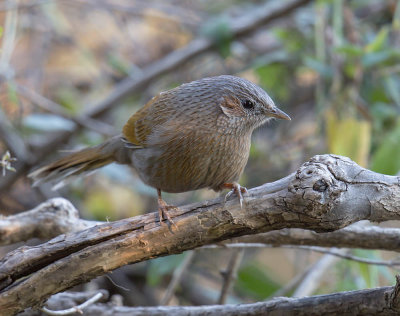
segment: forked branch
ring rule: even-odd
[[[40,305],[51,295],[91,279],[127,264],[143,261],[151,258],[173,254],[205,245],[240,236],[267,232],[284,228],[300,228],[323,232],[334,231],[361,220],[382,221],[400,219],[400,178],[378,174],[362,168],[347,158],[331,155],[323,155],[314,157],[299,168],[297,172],[277,181],[250,190],[242,210],[238,201],[234,198],[225,203],[220,199],[184,206],[170,213],[179,229],[159,224],[156,213],[154,213],[95,226],[82,231],[59,236],[41,245],[33,247],[22,247],[8,254],[0,263],[0,314],[11,315],[28,307]],[[22,281],[18,281],[21,277],[27,277]]]

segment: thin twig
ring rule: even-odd
[[[17,160],[16,158],[12,157],[8,150],[2,157],[0,161],[0,167],[2,170],[2,176],[5,176],[6,172],[6,170],[13,171],[15,172],[15,168],[12,167],[12,162]]]
[[[395,286],[353,291],[341,292],[332,294],[301,298],[288,298],[286,297],[276,298],[267,302],[262,302],[247,304],[210,305],[202,306],[165,306],[141,307],[113,306],[109,304],[93,304],[84,311],[89,315],[128,315],[132,316],[155,315],[177,315],[181,316],[186,315],[196,316],[213,315],[225,316],[238,315],[251,315],[255,316],[270,315],[382,315],[398,315],[399,311],[398,304],[400,288],[398,280]]]
[[[28,99],[33,103],[41,108],[46,110],[52,113],[72,121],[81,126],[97,132],[104,135],[109,136],[115,136],[118,132],[110,125],[98,120],[96,120],[86,116],[82,116],[74,117],[67,112],[62,106],[55,102],[26,87],[17,83],[16,84],[16,89],[19,94]]]
[[[276,291],[265,300],[266,301],[270,300],[271,298],[285,296],[297,286],[308,274],[314,267],[314,265],[310,265],[309,267],[302,272],[297,274],[292,280],[282,287]]]
[[[354,261],[367,264],[375,265],[379,265],[391,267],[400,266],[400,261],[392,260],[379,260],[364,258],[348,254],[346,251],[342,252],[343,249],[337,249],[333,248],[329,249],[325,249],[321,247],[309,246],[282,246],[285,248],[294,248],[308,250],[321,253],[335,256],[340,258]]]
[[[148,12],[148,5],[145,3],[136,2],[132,4],[113,3],[108,1],[90,0],[75,0],[72,2],[79,4],[104,9],[104,10],[120,12],[129,14],[129,16],[137,16],[141,17],[144,15],[160,19],[177,20],[182,24],[191,27],[197,27],[200,22],[205,19],[204,13],[197,10],[193,10],[179,6],[175,3],[170,5],[162,2],[152,4],[152,8],[156,12]],[[198,16],[202,14],[204,16]]]
[[[218,304],[225,304],[226,302],[227,297],[231,290],[237,277],[237,274],[239,267],[244,255],[244,248],[240,248],[242,249],[235,249],[233,252],[227,268],[226,271],[221,272],[224,281],[218,301]]]
[[[230,248],[277,248],[277,247],[281,248],[298,249],[312,251],[335,256],[345,259],[359,262],[374,265],[380,265],[393,267],[394,266],[400,266],[400,261],[390,260],[386,261],[384,260],[379,260],[363,258],[345,253],[343,253],[339,250],[335,250],[335,248],[326,249],[326,248],[314,246],[309,246],[287,245],[275,245],[260,243],[232,243],[234,244],[212,245],[208,245],[200,247],[200,249],[207,249]]]
[[[0,50],[0,82],[5,79],[8,80],[14,76],[14,69],[11,67],[10,62],[15,45],[16,32],[18,19],[18,11],[15,9],[10,9],[6,14],[3,39],[2,40],[2,46]],[[26,164],[30,163],[30,154],[24,142],[15,131],[4,113],[0,109],[0,137],[5,144],[18,159],[21,162]],[[18,0],[12,1],[10,0],[5,2],[5,6],[10,7],[14,4],[18,5]]]
[[[25,144],[24,140],[20,137],[18,133],[11,124],[8,119],[4,112],[0,108],[0,138],[4,143],[4,144],[19,161],[24,162],[29,162],[30,160],[31,154],[26,145]]]
[[[52,2],[54,2],[57,0],[38,0],[34,1],[30,0],[30,2],[28,3],[18,4],[17,2],[0,4],[0,12],[2,11],[17,10],[34,7],[35,6],[44,4]]]
[[[42,309],[40,310],[49,315],[59,316],[62,315],[69,315],[77,313],[83,314],[82,310],[92,304],[93,304],[98,301],[103,297],[103,293],[98,293],[85,302],[77,306],[68,309],[57,311],[51,310],[45,307],[41,308]]]
[[[179,266],[175,269],[173,273],[172,278],[164,295],[162,299],[161,300],[160,305],[167,305],[170,301],[174,293],[177,286],[180,282],[183,276],[191,262],[194,257],[195,252],[192,250],[193,251],[188,251],[188,252],[183,260]]]
[[[8,79],[13,77],[14,71],[10,64],[11,57],[15,46],[16,31],[17,27],[18,17],[18,11],[15,9],[10,9],[6,14],[4,26],[4,33],[2,41],[2,47],[0,51],[1,52],[0,57],[0,75],[1,75]],[[4,4],[8,7],[14,4],[18,4],[18,0],[9,0]]]
[[[334,264],[338,259],[338,257],[331,255],[325,255],[315,263],[313,264],[312,268],[308,270],[308,273],[304,277],[302,281],[299,285],[294,292],[292,296],[295,297],[302,297],[310,295],[314,292],[319,285],[322,280],[323,280],[323,276],[326,270]],[[342,249],[343,254],[348,250]]]

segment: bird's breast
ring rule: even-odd
[[[227,135],[220,135],[209,133],[202,131],[196,131],[189,134],[182,134],[165,141],[160,142],[160,144],[134,150],[132,156],[132,161],[135,168],[144,182],[163,191],[176,193],[194,190],[207,187],[218,191],[223,183],[233,182],[238,180],[247,162],[250,148],[250,135],[241,136]]]

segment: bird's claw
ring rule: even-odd
[[[240,207],[243,208],[243,200],[244,202],[243,194],[247,194],[248,192],[246,188],[241,186],[237,183],[233,183],[231,184],[225,184],[225,187],[231,188],[231,192],[230,190],[225,196],[224,200],[224,204],[230,196],[235,193],[238,197],[239,199]]]
[[[169,205],[163,200],[159,201],[159,205],[158,209],[160,225],[162,225],[163,220],[165,219],[177,229],[178,229],[177,225],[174,222],[168,212],[171,209],[177,209],[177,207]]]

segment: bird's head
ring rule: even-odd
[[[233,124],[243,124],[251,130],[263,124],[272,118],[291,120],[291,117],[277,107],[267,93],[261,88],[255,84],[245,79],[232,76],[221,76],[215,77],[221,84],[222,98],[221,97],[220,107],[223,113],[231,120]]]

